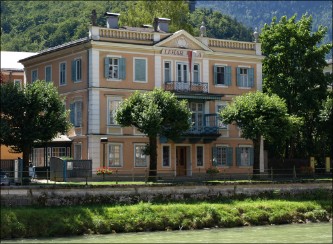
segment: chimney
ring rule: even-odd
[[[159,31],[168,32],[169,25],[170,19],[166,18],[157,18],[158,28]]]
[[[107,12],[103,15],[106,16],[107,16],[106,25],[107,23],[107,28],[117,29],[119,28],[118,23],[119,15],[121,14],[117,13],[113,13]]]

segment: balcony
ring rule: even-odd
[[[183,134],[188,135],[198,135],[202,136],[207,135],[219,135],[218,119],[218,115],[216,114],[204,114],[204,118],[202,122],[194,122],[194,123],[190,129],[186,132]]]
[[[189,93],[187,92],[198,93],[208,93],[208,83],[204,82],[181,82],[173,81],[169,81],[164,83],[165,89],[167,91],[180,92],[184,92]]]

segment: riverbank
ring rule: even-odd
[[[332,221],[332,190],[326,189],[318,189],[314,191],[298,193],[294,195],[279,193],[256,196],[237,196],[228,198],[222,197],[207,201],[193,200],[167,201],[151,203],[147,202],[120,205],[112,204],[53,207],[1,207],[1,239],[49,237],[77,235],[148,231],[201,229],[206,228],[224,228],[254,225],[271,225],[295,223],[322,222]]]

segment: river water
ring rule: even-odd
[[[244,227],[236,228],[226,228],[199,230],[185,231],[146,232],[117,234],[97,235],[90,235],[74,237],[34,239],[1,240],[1,243],[332,243],[332,223],[311,223],[307,224],[298,224],[267,226]]]

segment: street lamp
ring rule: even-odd
[[[100,141],[103,145],[103,169],[105,166],[105,148],[108,141],[108,138],[104,137],[103,136],[100,140]],[[105,178],[105,174],[103,174],[103,182]]]

